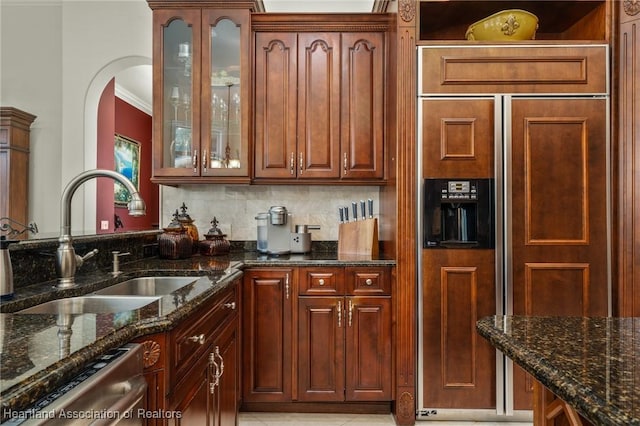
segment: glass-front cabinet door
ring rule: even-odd
[[[235,182],[248,181],[248,106],[249,10],[221,10],[197,9],[163,9],[154,11],[154,161],[153,180],[159,183],[176,184],[203,181],[224,181]]]
[[[222,176],[248,176],[248,113],[249,88],[247,83],[249,74],[249,40],[250,36],[249,19],[249,10],[204,10],[203,15],[203,35],[202,40],[204,53],[202,67],[202,108],[203,156],[203,175]]]

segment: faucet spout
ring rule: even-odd
[[[71,180],[64,189],[61,200],[61,230],[59,240],[59,245],[56,256],[56,269],[58,277],[57,288],[68,288],[75,287],[75,273],[78,267],[80,267],[85,259],[96,253],[92,252],[83,258],[75,254],[71,232],[71,204],[72,198],[75,192],[81,184],[93,178],[100,177],[109,177],[123,184],[127,189],[131,196],[131,200],[128,205],[129,214],[133,216],[140,216],[146,214],[146,207],[144,202],[132,182],[123,175],[114,171],[103,169],[93,169],[81,173]]]

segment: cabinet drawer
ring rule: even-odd
[[[172,335],[172,341],[174,353],[172,371],[175,378],[180,378],[187,369],[191,366],[194,361],[205,349],[211,345],[215,337],[214,333],[216,329],[228,320],[232,318],[239,306],[237,285],[233,284],[218,295],[204,308],[191,316],[195,320],[177,328]],[[171,382],[176,383],[177,379]]]
[[[603,94],[608,92],[607,71],[608,49],[606,45],[586,45],[540,45],[518,46],[493,45],[475,46],[427,46],[419,49],[419,63],[420,67],[419,84],[419,94],[493,93],[566,93]]]
[[[388,268],[382,267],[347,267],[346,272],[347,292],[351,295],[391,295],[391,288],[390,277]]]
[[[343,268],[301,268],[299,278],[299,295],[344,295],[344,289]]]

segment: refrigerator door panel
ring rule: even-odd
[[[512,255],[507,276],[510,302],[514,315],[593,316],[605,316],[609,314],[608,206],[608,164],[607,99],[565,97],[543,98],[514,98],[510,102],[510,142],[511,152],[508,158],[511,184],[507,199],[511,202],[508,251]],[[532,409],[533,379],[517,366],[513,368],[514,410]]]

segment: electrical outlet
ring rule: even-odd
[[[107,220],[102,220],[101,223],[101,230],[108,230],[109,228],[109,221]]]

